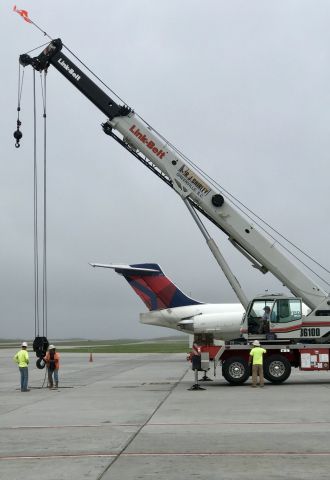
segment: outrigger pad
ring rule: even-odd
[[[197,391],[206,390],[206,389],[202,387],[197,384],[192,385],[189,389],[186,389],[192,391]]]

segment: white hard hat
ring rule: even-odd
[[[53,345],[49,345],[48,349],[51,350],[57,348]]]
[[[260,346],[260,342],[258,340],[254,340],[253,343],[254,346]]]
[[[27,347],[28,346],[27,342],[22,342],[21,346],[23,347]]]

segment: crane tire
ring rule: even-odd
[[[250,369],[247,361],[242,357],[232,357],[228,359],[223,363],[222,374],[226,381],[232,385],[240,385],[244,383],[249,378],[250,374]]]
[[[269,357],[264,359],[264,377],[270,382],[276,384],[282,383],[288,379],[291,373],[291,365],[289,361],[285,356],[281,355],[272,355]]]

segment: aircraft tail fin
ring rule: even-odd
[[[158,264],[150,263],[142,264],[120,265],[90,264],[95,267],[101,267],[114,269],[116,273],[123,275],[133,289],[146,305],[149,310],[157,310],[197,304],[201,304],[201,302],[194,300],[186,295],[164,274],[161,268]]]

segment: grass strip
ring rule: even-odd
[[[127,344],[120,344],[104,345],[100,346],[96,345],[92,345],[88,347],[63,348],[63,350],[59,349],[60,352],[67,353],[186,353],[189,349],[189,345],[187,341],[183,342],[158,342],[156,343],[146,342]]]

